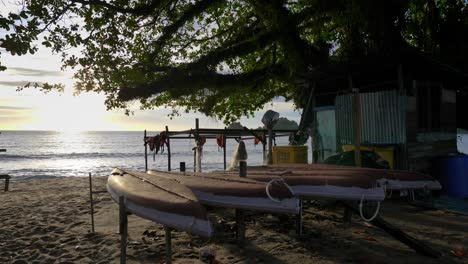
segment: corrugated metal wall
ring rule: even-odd
[[[406,124],[406,96],[400,96],[396,90],[384,91],[372,93],[360,93],[361,111],[361,141],[364,145],[366,143],[393,144],[401,144],[406,143],[406,132],[405,128]],[[341,148],[342,145],[354,143],[354,94],[338,95],[335,102],[336,108],[336,124],[337,148]]]

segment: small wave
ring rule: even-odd
[[[144,157],[144,154],[140,153],[122,153],[124,152],[116,153],[117,152],[111,153],[90,152],[86,153],[55,153],[31,155],[8,154],[4,155],[0,155],[0,160],[13,160],[36,159],[41,159],[39,160],[48,159],[71,159],[102,158],[123,158],[140,157]]]
[[[81,152],[73,152],[69,153],[55,153],[27,154],[0,154],[0,160],[36,160],[59,159],[82,159],[105,158],[133,158],[138,157],[144,158],[144,152]],[[173,151],[170,156],[179,157],[189,157],[193,156],[193,152],[189,150],[187,151]],[[218,150],[206,150],[202,153],[205,155],[219,155]],[[165,151],[164,152],[156,154],[156,157],[167,156],[169,152]],[[148,157],[152,157],[153,153],[148,151]]]

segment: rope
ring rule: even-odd
[[[363,194],[360,201],[359,208],[359,212],[362,219],[366,222],[370,222],[374,220],[378,215],[380,208],[380,202],[381,201],[377,202],[377,206],[376,210],[374,214],[371,218],[365,218],[363,214],[363,205],[364,197],[365,195]]]
[[[293,191],[287,183],[282,179],[273,179],[269,181],[266,186],[266,193],[269,199],[275,202],[279,203],[281,202],[280,200],[273,197],[271,195],[269,191],[270,185],[274,183],[280,183],[284,185],[290,192],[293,196],[294,194],[294,192]]]
[[[388,186],[389,185],[388,182],[385,182],[385,184],[383,186],[385,197],[386,198],[388,199],[391,198],[393,193],[393,189]],[[390,190],[390,194],[388,196],[387,193],[388,188]]]

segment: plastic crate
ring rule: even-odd
[[[306,146],[273,146],[272,151],[273,164],[307,164],[308,162],[308,147]]]

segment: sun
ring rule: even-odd
[[[106,110],[103,103],[103,99],[99,96],[87,94],[79,96],[75,96],[66,93],[62,94],[57,93],[40,96],[40,100],[36,105],[36,110],[33,114],[35,126],[40,129],[61,131],[66,132],[97,130],[105,130],[109,126],[105,118],[106,114]]]

